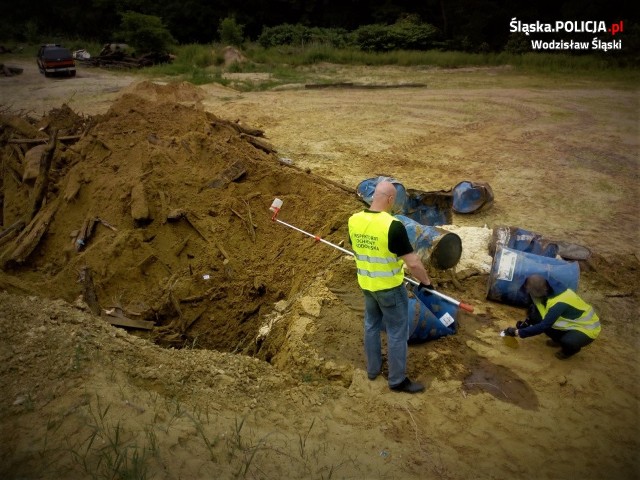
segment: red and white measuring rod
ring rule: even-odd
[[[351,251],[325,240],[319,236],[305,231],[299,228],[278,219],[277,216],[283,204],[282,200],[276,198],[273,203],[270,209],[274,213],[272,217],[272,221],[279,223],[299,232],[312,238],[318,242],[322,242],[351,256],[355,256],[355,254]],[[430,293],[434,294],[468,312],[472,313],[474,309],[474,306],[456,300],[435,290],[429,290]],[[419,282],[406,276],[405,275],[405,280],[413,285],[418,286]]]

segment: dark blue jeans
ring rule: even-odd
[[[555,342],[561,344],[562,351],[565,355],[570,356],[579,352],[581,348],[593,342],[591,338],[585,334],[577,330],[561,330],[549,328],[544,332],[548,336]]]
[[[392,387],[401,383],[406,378],[407,344],[409,333],[408,310],[408,296],[406,288],[402,285],[391,289],[373,292],[367,290],[363,290],[365,302],[364,331],[364,345],[367,362],[367,372],[371,377],[380,373],[382,366],[381,335],[382,329],[386,330],[387,336],[387,354],[389,371],[388,384]]]

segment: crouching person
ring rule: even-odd
[[[507,336],[526,338],[544,333],[551,338],[552,343],[561,345],[561,350],[555,355],[561,359],[566,359],[579,352],[582,348],[591,343],[597,338],[601,330],[599,318],[592,307],[583,300],[572,290],[552,279],[548,280],[538,274],[527,277],[524,287],[532,302],[525,322],[517,322],[516,327],[509,327],[503,333]]]

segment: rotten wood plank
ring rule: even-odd
[[[83,249],[93,233],[94,227],[97,220],[96,217],[89,216],[86,217],[80,230],[76,238],[75,243],[75,248],[77,252]]]
[[[248,141],[252,145],[257,148],[267,153],[277,153],[276,148],[269,143],[265,141],[261,140],[249,135],[244,134],[240,134],[240,137]]]
[[[149,207],[145,196],[144,185],[140,182],[136,182],[131,190],[131,215],[134,221],[135,225],[142,225],[147,223],[151,220]]]
[[[210,243],[208,238],[203,234],[201,229],[200,228],[197,223],[197,215],[192,212],[187,212],[184,217],[188,223],[198,234],[200,237],[208,243]]]
[[[190,237],[187,237],[178,244],[177,245],[174,249],[175,256],[179,257],[184,250],[187,246],[190,240]]]
[[[31,124],[24,118],[19,116],[13,115],[0,115],[0,125],[5,125],[9,127],[23,136],[29,138],[37,138],[43,135],[36,127]],[[48,137],[44,136],[42,138],[46,141]]]
[[[199,320],[206,311],[207,310],[207,306],[206,305],[200,309],[191,319],[184,321],[183,325],[182,326],[182,333],[186,332],[195,322]]]
[[[110,315],[103,311],[103,315],[100,315],[103,319],[112,325],[121,327],[141,329],[148,330],[152,330],[155,326],[154,322],[150,321],[138,320],[133,319],[123,316],[114,316]]]
[[[248,219],[247,226],[248,229],[252,238],[252,242],[255,243],[256,239],[256,234],[255,230],[256,226],[253,222],[252,214],[249,202],[245,200],[243,200],[247,208]]]
[[[38,145],[36,144],[41,144],[48,143],[49,140],[46,138],[12,138],[7,141],[8,144],[29,144],[29,145],[33,144]],[[57,138],[57,140],[63,142],[82,139],[82,135],[73,135],[71,136],[62,136]]]
[[[230,261],[231,257],[230,256],[222,245],[218,242],[216,242],[216,246],[219,250],[227,262]]]
[[[24,263],[29,256],[37,246],[48,227],[58,207],[58,201],[54,201],[43,208],[31,221],[15,240],[15,248],[5,251],[0,263],[5,266],[9,263]]]
[[[42,155],[40,161],[40,167],[38,175],[35,182],[31,204],[27,220],[32,220],[36,215],[40,209],[46,197],[49,181],[49,174],[55,150],[58,131],[54,129],[51,134],[49,143]]]
[[[243,162],[239,160],[236,160],[230,165],[218,174],[218,177],[208,182],[203,188],[223,188],[232,182],[239,180],[246,175],[246,168]]]
[[[98,301],[97,293],[96,293],[91,270],[89,267],[85,266],[80,270],[79,280],[82,285],[83,295],[84,302],[89,306],[91,312],[95,315],[100,316],[101,308]]]
[[[19,231],[23,229],[26,223],[22,220],[18,220],[9,226],[1,232],[0,233],[0,239],[1,239],[13,232]]]
[[[233,122],[226,120],[221,119],[217,119],[209,123],[214,127],[218,126],[222,126],[229,127],[238,133],[252,136],[256,136],[260,137],[264,136],[264,131],[262,130],[250,127],[243,124],[238,121],[237,122]]]

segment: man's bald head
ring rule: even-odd
[[[370,210],[379,211],[390,211],[395,203],[396,193],[396,187],[390,181],[382,181],[377,184],[374,192]]]

